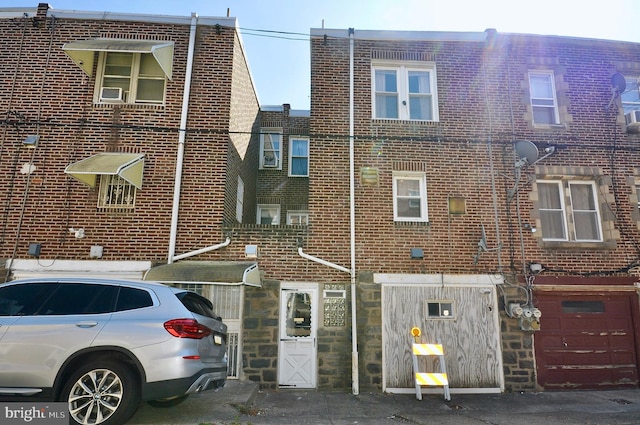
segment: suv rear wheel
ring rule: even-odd
[[[125,365],[117,363],[111,360],[95,360],[82,365],[71,375],[64,388],[62,400],[68,402],[72,423],[85,424],[122,425],[133,415],[140,401],[140,396],[136,378],[133,372]]]

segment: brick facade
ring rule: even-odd
[[[29,244],[41,243],[39,263],[87,259],[92,245],[104,246],[101,262],[138,261],[160,264],[167,261],[180,130],[185,130],[184,161],[175,254],[190,252],[230,238],[230,246],[198,255],[197,260],[245,260],[245,245],[258,245],[262,287],[247,287],[244,303],[242,377],[278,389],[280,291],[283,282],[314,282],[319,290],[344,288],[347,308],[344,325],[318,324],[318,389],[345,389],[351,385],[351,275],[299,256],[298,249],[345,268],[350,267],[349,107],[350,31],[312,29],[310,116],[293,112],[288,105],[260,110],[234,18],[205,18],[198,23],[186,130],[180,125],[191,19],[106,19],[90,14],[53,14],[42,6],[0,21],[0,103],[6,106],[0,139],[0,191],[3,205],[0,255],[10,267],[13,260],[30,260]],[[616,72],[640,74],[640,46],[630,43],[488,32],[482,33],[409,33],[356,31],[353,38],[355,214],[355,293],[359,385],[369,391],[383,388],[383,306],[378,274],[475,276],[498,275],[506,282],[497,289],[505,391],[537,390],[535,336],[507,314],[509,303],[535,302],[536,282],[559,282],[563,288],[578,275],[584,285],[601,285],[591,278],[602,275],[629,287],[629,277],[637,276],[639,227],[636,185],[640,183],[637,148],[640,136],[627,131],[618,98],[610,108],[611,76]],[[174,41],[173,70],[163,105],[95,104],[95,73],[89,77],[62,51],[63,44],[96,37]],[[541,229],[540,192],[536,179],[594,181],[602,226],[602,242],[549,241],[525,228],[525,224]],[[438,121],[422,121],[372,118],[372,64],[435,64]],[[103,151],[145,154],[144,178],[133,212],[104,212],[97,208],[98,191],[65,175],[65,166]],[[423,173],[426,177],[428,221],[394,221],[393,173]],[[529,91],[528,72],[553,72],[558,108],[558,125],[534,125]],[[282,170],[259,170],[260,130],[266,128],[282,129]],[[309,136],[309,177],[288,177],[289,136]],[[556,151],[533,166],[515,168],[514,141],[529,140],[541,150],[552,145]],[[280,226],[255,224],[258,204],[280,204]],[[286,212],[308,210],[309,225],[286,225]],[[242,222],[236,218],[238,177],[245,183]],[[377,171],[377,183],[364,183],[359,175],[364,167]],[[40,137],[36,150],[24,147],[23,140],[34,133]],[[76,239],[68,229],[83,227],[86,236]],[[541,275],[529,271],[530,262],[544,265]],[[412,247],[424,250],[424,259],[411,258]],[[488,250],[478,250],[483,226]],[[464,205],[461,211],[451,212],[453,199]]]

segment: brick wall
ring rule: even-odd
[[[34,26],[29,18],[0,19],[1,64],[0,101],[8,112],[1,137],[0,184],[3,207],[0,241],[0,257],[27,258],[28,243],[42,243],[41,259],[87,259],[91,245],[103,245],[103,260],[140,260],[163,261],[167,253],[189,34],[189,25],[162,23],[58,18],[50,17]],[[198,25],[184,157],[180,218],[176,254],[221,242],[221,225],[225,217],[235,217],[235,183],[231,178],[240,174],[247,180],[247,199],[255,198],[255,168],[257,137],[252,134],[258,125],[258,103],[235,28]],[[95,77],[86,75],[60,48],[66,43],[92,37],[135,38],[171,41],[175,42],[172,80],[167,81],[165,106],[93,105]],[[63,171],[68,164],[104,151],[135,152],[145,155],[143,186],[137,193],[135,213],[117,213],[97,212],[97,190],[66,176]],[[39,134],[39,146],[34,150],[23,148],[22,141],[29,134]],[[18,171],[27,161],[37,168],[29,179]],[[77,239],[68,231],[68,227],[85,228],[85,238]]]

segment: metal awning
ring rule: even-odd
[[[96,186],[97,175],[118,175],[131,184],[140,189],[142,185],[142,181],[144,164],[144,155],[131,153],[100,153],[71,164],[65,168],[65,173],[92,187]]]
[[[251,262],[229,261],[179,261],[179,262],[152,267],[144,276],[144,280],[156,281],[168,284],[187,283],[216,284],[242,284],[261,287],[261,281],[260,274],[257,263]]]
[[[148,53],[152,54],[168,78],[172,80],[172,73],[174,42],[170,41],[144,40],[128,39],[97,38],[93,39],[71,42],[67,43],[63,45],[62,50],[86,73],[91,76],[93,71],[95,56],[95,52],[119,52],[142,53]]]

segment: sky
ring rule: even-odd
[[[311,28],[370,30],[395,30],[481,32],[491,27],[502,33],[522,33],[616,40],[640,43],[640,0],[415,0],[107,0],[47,0],[53,9],[64,10],[101,11],[164,15],[191,16],[192,11],[206,17],[229,16],[237,18],[252,75],[261,106],[290,104],[292,109],[309,110],[310,84],[309,32]],[[0,7],[35,7],[39,0],[0,0]]]

